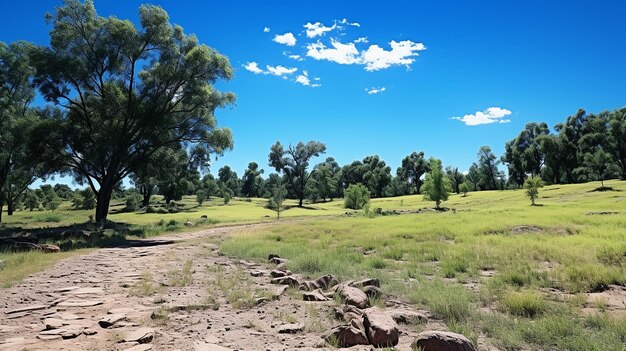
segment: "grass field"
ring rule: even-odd
[[[464,334],[476,341],[481,337],[504,350],[623,350],[626,343],[626,307],[623,303],[626,292],[618,287],[626,287],[626,182],[610,181],[604,183],[614,191],[593,191],[599,184],[594,183],[550,186],[541,189],[537,206],[532,206],[522,190],[469,193],[466,197],[453,195],[443,204],[448,211],[432,211],[433,203],[424,201],[420,195],[371,200],[370,215],[379,210],[386,215],[373,216],[345,210],[341,201],[309,205],[307,209],[291,208],[280,215],[286,218],[311,218],[303,221],[281,221],[269,227],[239,232],[223,243],[220,250],[227,255],[264,261],[269,253],[275,253],[290,260],[288,269],[314,277],[331,273],[343,278],[374,277],[381,279],[384,291],[401,297],[430,311],[453,330]],[[182,223],[190,221],[200,226],[250,222],[275,221],[275,213],[265,208],[265,199],[234,200],[228,205],[221,204],[221,199],[214,199],[199,208],[190,197],[181,203],[180,212],[171,214],[113,213],[109,220],[125,223],[150,235],[170,230],[182,230]],[[26,228],[65,226],[86,221],[90,211],[72,211],[63,208],[55,212],[19,212],[10,217],[4,216],[5,226],[20,226]],[[7,285],[46,265],[36,258],[52,256],[37,253],[21,254],[0,254],[5,266],[0,272],[0,283]],[[206,215],[209,221],[199,221],[201,215]],[[116,213],[120,208],[119,204],[111,209]]]

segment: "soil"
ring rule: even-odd
[[[241,350],[294,350],[333,349],[321,339],[321,334],[340,322],[333,318],[337,301],[304,302],[300,290],[270,284],[269,272],[276,266],[233,259],[219,254],[218,242],[232,231],[246,226],[238,226],[171,235],[154,240],[147,240],[136,246],[119,248],[102,248],[88,254],[60,261],[45,271],[34,274],[15,286],[0,290],[0,350]],[[440,321],[433,320],[421,325],[400,325],[400,342],[396,350],[408,350],[419,329],[446,329]],[[249,295],[246,301],[253,301],[253,305],[235,306],[228,299],[237,291]],[[389,298],[387,308],[411,308],[401,302]],[[370,350],[373,346],[356,346],[350,350]]]

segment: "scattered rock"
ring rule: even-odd
[[[416,349],[420,348],[425,351],[477,351],[472,344],[465,336],[458,334],[449,332],[437,331],[427,331],[419,334],[416,339],[412,344],[412,348]]]
[[[152,350],[153,346],[152,344],[139,344],[124,350],[125,351],[145,351]]]
[[[203,342],[204,341],[195,341],[193,350],[196,351],[231,351],[231,349],[220,346],[216,344]]]
[[[287,260],[285,259],[280,258],[278,255],[270,254],[268,258],[268,261],[271,263],[276,264],[278,265],[287,263]]]
[[[104,303],[104,301],[100,300],[66,300],[58,303],[57,305],[63,307],[90,307],[100,305]]]
[[[185,226],[190,227],[194,226],[194,224],[192,222],[188,221],[184,223]]]
[[[354,287],[344,285],[338,289],[338,293],[341,298],[346,304],[354,306],[358,308],[363,309],[367,308],[368,304],[368,298],[366,294],[362,291]]]
[[[380,287],[380,283],[378,279],[372,278],[369,278],[350,283],[349,285],[355,287],[365,287],[369,286]]]
[[[108,328],[114,325],[118,322],[124,320],[128,316],[124,313],[119,313],[117,314],[108,314],[98,321],[98,324],[103,328]]]
[[[396,323],[403,324],[411,324],[424,323],[428,321],[428,317],[424,314],[419,312],[407,310],[394,310],[388,313],[393,319]]]
[[[44,320],[45,330],[49,330],[56,329],[60,328],[64,326],[64,324],[63,320],[54,318],[47,318]]]
[[[288,324],[280,326],[278,329],[278,333],[281,334],[295,334],[303,331],[304,329],[304,324],[300,323],[291,323],[293,324]]]
[[[251,271],[250,274],[252,277],[260,277],[264,275],[264,272],[262,271]]]
[[[303,293],[303,297],[304,301],[326,301],[330,300],[330,299],[326,297],[320,289],[318,289],[311,292],[305,292]]]
[[[354,306],[348,305],[344,305],[341,307],[335,307],[334,310],[336,319],[345,321],[349,323],[354,319],[361,320],[364,312]]]
[[[131,313],[136,312],[136,310],[131,308],[115,308],[108,311],[107,314],[127,314]]]
[[[297,286],[301,285],[299,279],[293,276],[284,276],[286,277],[281,277],[272,279],[271,282],[272,284],[276,284],[292,286]]]
[[[371,345],[378,347],[391,347],[398,344],[400,332],[396,323],[393,319],[378,308],[375,307],[364,310],[364,319],[363,323],[365,328],[366,334]]]
[[[97,334],[97,331],[93,329],[88,328],[84,330],[83,329],[83,334],[87,335],[88,336],[94,335]]]
[[[105,291],[101,288],[91,287],[86,287],[84,288],[80,288],[69,291],[69,294],[74,295],[104,295]]]
[[[46,253],[57,253],[61,251],[60,247],[56,245],[50,244],[40,244],[39,246],[41,251],[45,252]]]
[[[284,270],[273,270],[270,272],[270,276],[273,278],[278,278],[292,275],[291,271],[287,270],[283,271]]]
[[[321,336],[327,343],[335,343],[341,347],[350,347],[358,345],[370,345],[363,327],[358,321],[354,320],[349,324],[336,326]]]
[[[24,312],[28,312],[38,310],[46,309],[48,307],[44,305],[30,305],[32,306],[27,306],[11,310],[7,311],[6,314],[14,314]]]
[[[141,328],[132,332],[125,337],[124,337],[123,341],[128,342],[137,342],[141,344],[145,344],[151,342],[155,335],[155,333],[153,329],[149,328]]]
[[[366,286],[361,290],[370,298],[378,298],[382,296],[383,294],[380,288],[379,288],[375,286]]]
[[[208,219],[208,216],[206,215],[201,215],[201,217],[199,218],[204,219]]]
[[[310,291],[318,289],[326,289],[333,286],[337,285],[337,279],[332,275],[327,275],[317,279],[313,281],[306,281],[300,284],[300,290]]]
[[[70,339],[75,338],[82,334],[82,333],[85,328],[81,326],[68,325],[62,328],[43,331],[38,334],[44,336],[60,336],[64,339]]]

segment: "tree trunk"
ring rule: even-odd
[[[95,219],[97,223],[101,222],[107,219],[111,197],[115,183],[111,180],[104,180],[97,194],[96,214]]]
[[[143,198],[142,205],[145,207],[149,206],[150,200],[152,194],[151,187],[144,187],[142,192]]]
[[[3,201],[0,201],[0,224],[2,221],[2,213],[4,204]]]
[[[7,214],[10,216],[12,216],[14,211],[14,203],[13,199],[9,199],[11,198],[7,199]]]
[[[299,207],[303,207],[303,197],[301,194],[299,197]]]

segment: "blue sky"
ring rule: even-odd
[[[489,145],[501,156],[505,141],[512,139],[530,121],[545,121],[551,126],[582,108],[594,112],[626,106],[626,37],[622,19],[626,16],[626,2],[620,1],[329,1],[153,1],[168,11],[171,21],[184,27],[187,33],[195,33],[201,41],[228,56],[235,71],[235,79],[218,87],[235,92],[238,98],[236,106],[217,112],[219,124],[234,130],[235,148],[213,165],[213,174],[222,165],[229,164],[241,175],[248,162],[257,161],[268,173],[267,155],[272,144],[279,139],[284,144],[315,140],[328,144],[327,156],[334,156],[341,165],[376,153],[395,169],[405,155],[417,150],[442,159],[445,165],[456,165],[465,171],[475,159],[480,145]],[[0,41],[10,42],[21,39],[47,45],[49,28],[43,19],[60,1],[10,1],[0,0]],[[112,15],[137,21],[137,8],[143,1],[95,1],[100,15]]]

